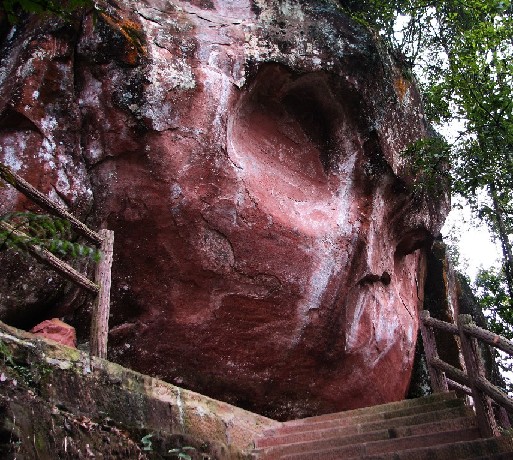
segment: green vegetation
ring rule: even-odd
[[[148,434],[141,438],[141,443],[143,446],[143,451],[152,451],[153,449],[153,447],[151,439],[153,436],[152,434]]]
[[[439,136],[419,140],[408,147],[402,154],[409,162],[410,167],[415,177],[414,188],[416,193],[424,193],[440,195],[446,192],[451,182],[451,176],[449,168],[450,151],[450,147],[446,140]]]
[[[15,361],[13,354],[7,345],[0,339],[0,360],[2,360],[2,364],[11,370],[21,381],[25,385],[30,386],[34,386],[34,377],[32,374],[30,369],[26,366],[21,365]]]
[[[88,257],[96,261],[100,259],[100,253],[97,249],[73,241],[73,236],[71,226],[69,222],[65,220],[45,214],[40,214],[32,212],[11,212],[0,216],[0,251],[8,249],[11,249],[23,252],[27,252],[29,247],[34,245],[47,250],[58,256],[70,256],[74,258],[83,257]],[[1,226],[4,222],[7,226]]]
[[[505,288],[504,278],[501,270],[492,268],[492,269],[479,271],[475,282],[479,303],[487,313],[489,325],[493,331],[509,339],[513,339],[513,330],[509,327],[513,322],[513,311],[510,307],[511,299]]]
[[[13,23],[17,22],[21,13],[52,14],[63,16],[67,16],[68,15],[77,9],[86,6],[93,6],[93,0],[0,0],[0,11],[3,11],[7,16],[10,22]]]
[[[498,0],[455,0],[428,2],[424,0],[398,0],[390,2],[380,0],[340,1],[341,5],[360,21],[377,30],[398,60],[418,76],[429,120],[437,127],[449,122],[458,129],[458,135],[444,146],[426,148],[429,144],[413,147],[406,153],[426,184],[448,177],[453,193],[465,199],[470,205],[476,217],[484,221],[502,247],[502,267],[481,273],[477,280],[480,301],[485,312],[489,312],[491,328],[510,337],[513,324],[513,254],[511,241],[513,229],[513,2]],[[445,169],[442,164],[451,165],[449,170]]]
[[[193,447],[189,446],[185,446],[180,448],[175,448],[168,451],[169,454],[173,454],[176,458],[186,460],[192,460],[192,457],[193,456],[189,455],[197,450]]]

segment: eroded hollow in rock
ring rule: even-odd
[[[275,171],[279,171],[286,177],[294,176],[297,180],[306,183],[326,183],[330,163],[331,147],[334,141],[329,117],[325,105],[330,93],[321,75],[294,76],[291,72],[280,66],[267,66],[264,70],[260,71],[250,90],[242,99],[232,125],[231,135],[236,151],[249,157],[262,168],[269,168]]]

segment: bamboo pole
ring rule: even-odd
[[[111,271],[113,256],[114,232],[110,230],[102,229],[99,233],[102,238],[101,253],[101,258],[96,268],[95,276],[95,280],[100,289],[93,308],[93,312],[91,322],[90,345],[90,352],[92,356],[96,356],[103,358],[107,358],[107,346],[108,340],[110,305]]]

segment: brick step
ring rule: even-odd
[[[425,448],[402,450],[402,451],[377,454],[360,457],[363,460],[462,460],[466,459],[483,460],[509,460],[513,459],[513,439],[509,436],[503,436],[498,438],[480,439],[464,442],[458,442]],[[318,457],[324,460],[326,457]]]
[[[463,407],[464,401],[460,399],[449,399],[447,400],[441,400],[419,405],[412,405],[383,412],[365,413],[348,417],[334,418],[326,420],[321,420],[312,422],[308,421],[300,423],[295,423],[287,422],[278,427],[267,430],[263,433],[263,437],[274,436],[282,436],[286,434],[301,433],[317,430],[325,429],[340,428],[376,422],[425,413],[433,412],[456,407]]]
[[[307,424],[333,420],[338,420],[385,412],[393,411],[404,408],[415,407],[432,404],[432,403],[456,399],[456,396],[454,392],[447,392],[443,393],[437,393],[420,398],[398,401],[380,405],[367,407],[340,412],[327,414],[288,421],[283,423],[282,426],[291,426]]]
[[[440,446],[444,444],[448,444],[474,440],[480,435],[476,428],[467,429],[447,431],[439,433],[376,441],[359,444],[354,444],[338,448],[318,450],[313,449],[309,451],[296,454],[287,454],[270,457],[267,459],[298,460],[310,460],[316,458],[327,460],[337,460],[362,459],[371,456],[376,459],[380,459],[380,455],[394,455],[383,458],[396,459],[397,453],[407,450],[424,450],[429,451],[432,446]],[[399,457],[403,459],[413,460],[413,457]],[[460,457],[454,457],[450,460],[453,460]]]
[[[420,424],[412,426],[405,426],[379,430],[366,433],[346,436],[339,436],[328,438],[321,437],[315,440],[290,444],[277,445],[263,449],[257,449],[253,452],[261,454],[258,458],[265,459],[275,459],[282,455],[299,454],[305,452],[328,450],[356,444],[363,444],[375,441],[380,441],[417,436],[466,429],[475,429],[477,425],[475,417],[462,417],[457,419],[445,420],[429,423]]]
[[[418,425],[436,422],[450,421],[452,419],[457,419],[474,416],[472,409],[460,403],[457,407],[441,410],[388,419],[364,423],[357,423],[343,427],[338,426],[325,429],[313,429],[313,430],[274,436],[260,437],[255,440],[255,447],[260,448],[264,448],[284,444],[289,444],[354,435],[409,426],[413,427]]]

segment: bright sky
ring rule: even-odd
[[[459,269],[463,271],[473,280],[475,277],[479,268],[489,268],[493,265],[499,265],[500,257],[500,246],[492,242],[490,234],[487,228],[476,219],[472,218],[470,210],[467,206],[462,209],[452,209],[442,230],[442,235],[447,242],[455,241],[459,249],[461,262]]]
[[[458,269],[468,275],[472,282],[480,268],[488,269],[492,266],[499,266],[501,257],[501,250],[499,245],[493,242],[487,227],[471,214],[470,208],[461,201],[462,209],[453,209],[450,213],[442,230],[442,234],[447,243],[455,243],[459,249],[460,257],[460,265]],[[438,132],[451,142],[454,142],[460,131],[465,131],[464,120],[453,120],[444,126],[436,126]],[[453,203],[458,201],[453,198]],[[487,198],[483,196],[480,200]]]

